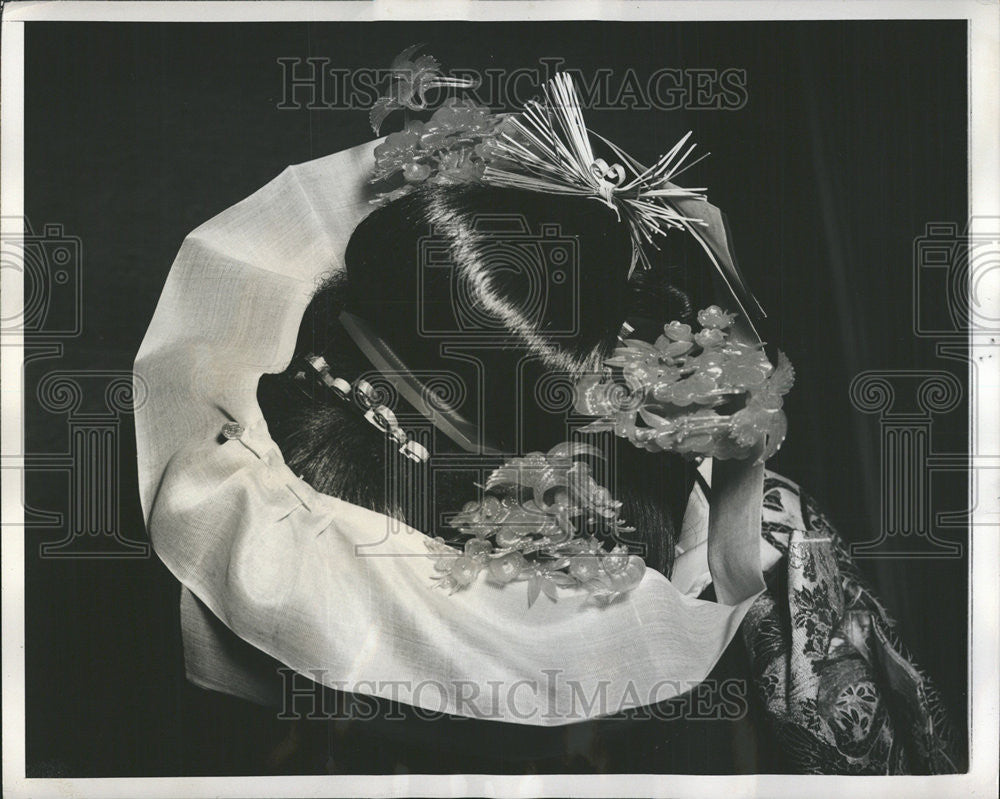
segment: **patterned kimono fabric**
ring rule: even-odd
[[[750,655],[753,680],[790,771],[798,773],[851,774],[920,774],[955,773],[964,770],[959,744],[934,684],[916,664],[898,636],[895,624],[865,583],[837,532],[811,499],[789,481],[769,472],[765,484],[762,535],[784,555],[772,574],[768,589],[750,609],[740,629]]]

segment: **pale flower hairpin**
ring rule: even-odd
[[[610,431],[649,451],[668,451],[689,457],[699,456],[733,460],[754,457],[761,463],[776,453],[786,436],[787,424],[782,401],[794,382],[794,369],[784,354],[779,352],[776,367],[770,363],[760,343],[744,343],[730,335],[736,317],[712,305],[697,314],[702,330],[693,333],[690,325],[675,321],[667,324],[655,342],[627,338],[606,362],[607,372],[584,376],[576,386],[575,408],[580,414],[601,417],[580,432]]]
[[[546,453],[536,452],[510,460],[492,472],[485,485],[483,500],[470,502],[448,522],[460,539],[451,543],[442,538],[427,541],[436,565],[438,585],[453,592],[471,586],[484,572],[486,581],[498,585],[526,582],[528,607],[542,594],[557,602],[559,589],[582,588],[597,604],[609,604],[638,586],[646,570],[645,562],[619,542],[623,534],[634,532],[619,516],[621,505],[604,486],[597,484],[582,456],[601,457],[600,451],[586,444],[563,442]],[[616,542],[608,549],[604,542]]]
[[[369,118],[373,130],[377,133],[385,119],[394,111],[402,109],[415,110],[423,110],[427,108],[427,92],[433,89],[450,88],[469,89],[477,84],[473,79],[454,78],[443,74],[438,60],[429,55],[415,56],[423,44],[416,44],[407,48],[394,59],[390,69],[390,85],[387,95],[377,98],[370,111]]]

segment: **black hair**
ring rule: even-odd
[[[465,387],[465,399],[452,397],[466,416],[477,416],[487,439],[506,452],[544,450],[570,437],[572,383],[611,354],[625,320],[639,337],[655,337],[669,320],[690,321],[692,313],[691,251],[676,232],[651,271],[639,271],[629,280],[632,244],[628,229],[605,204],[590,199],[471,185],[426,187],[374,210],[354,231],[345,254],[346,269],[329,277],[319,288],[303,318],[292,366],[284,374],[263,376],[257,395],[272,435],[290,467],[317,490],[392,516],[416,528],[428,523],[405,499],[417,488],[414,475],[429,464],[400,469],[398,455],[356,409],[328,394],[301,390],[303,356],[321,353],[333,374],[351,380],[375,371],[337,318],[345,310],[366,321],[415,373],[454,372]],[[693,479],[693,466],[675,456],[639,450],[627,442],[602,433],[610,467],[612,493],[623,502],[622,515],[635,529],[633,546],[651,566],[670,574],[675,537]],[[441,511],[455,511],[477,496],[476,476],[466,469],[436,471],[430,502]],[[462,451],[442,436],[430,458]]]

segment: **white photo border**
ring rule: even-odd
[[[957,775],[895,778],[826,776],[542,775],[515,776],[459,775],[55,779],[25,778],[24,551],[22,337],[5,333],[0,361],[2,476],[2,665],[3,795],[10,797],[184,797],[445,796],[790,796],[841,796],[854,791],[901,797],[996,797],[1000,735],[1000,484],[1000,413],[1000,358],[994,358],[996,345],[973,337],[973,363],[969,378],[979,415],[970,423],[970,452],[985,453],[978,492],[970,480],[970,507],[976,502],[970,529],[969,666],[969,773]],[[369,2],[67,2],[8,2],[3,10],[0,68],[0,204],[4,242],[23,234],[16,220],[23,218],[24,25],[34,21],[268,21],[533,20],[726,21],[765,20],[964,19],[968,21],[969,93],[969,233],[996,233],[1000,204],[1000,11],[998,0],[816,1],[701,0],[624,2],[577,0],[471,2],[384,0]],[[21,312],[24,281],[7,268],[0,291],[0,308],[6,320]],[[976,299],[1000,319],[1000,289],[995,278]]]

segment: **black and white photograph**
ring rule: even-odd
[[[997,2],[409,3],[393,2],[7,2],[1,7],[3,794],[10,797],[547,796],[996,796],[1000,741],[1000,428],[996,412],[1000,379],[1000,6]]]

